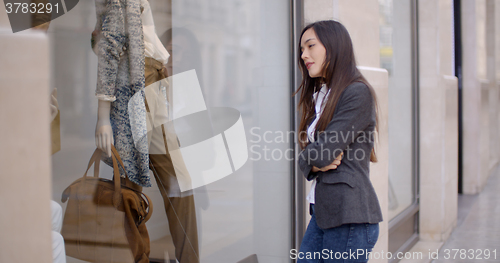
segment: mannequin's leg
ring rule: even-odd
[[[169,223],[169,227],[175,248],[176,259],[181,263],[199,263],[199,253],[197,228],[194,196],[190,195],[183,197],[169,197],[169,191],[171,184],[171,177],[176,175],[172,163],[168,154],[150,154],[150,159],[153,172],[164,201],[165,209]]]
[[[193,194],[181,198],[179,187],[175,186],[176,190],[174,194],[171,190],[172,183],[176,183],[175,176],[175,171],[169,153],[163,125],[162,126],[163,139],[166,154],[150,154],[150,167],[154,174],[158,186],[163,198],[165,209],[169,224],[169,228],[175,248],[175,256],[180,263],[199,263],[198,233],[197,228],[195,206]],[[146,57],[145,62],[145,81],[146,87],[166,77],[163,73],[163,65],[159,62],[151,58]]]

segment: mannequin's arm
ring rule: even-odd
[[[104,152],[110,157],[111,155],[111,143],[113,143],[113,134],[110,122],[110,115],[111,101],[98,100],[98,118],[96,127],[95,136],[96,146]]]
[[[111,144],[114,143],[112,128],[110,122],[110,117],[111,101],[115,101],[116,85],[116,81],[118,73],[118,65],[123,47],[126,41],[124,20],[122,15],[124,11],[119,1],[111,1],[102,5],[105,1],[95,1],[96,5],[96,16],[98,20],[95,33],[97,47],[98,63],[98,74],[96,90],[96,95],[98,99],[98,117],[95,134],[96,146],[111,157]]]
[[[98,6],[96,0],[96,9],[105,9],[97,11],[97,19],[103,19],[102,23],[99,20],[96,26],[96,30],[93,32],[97,47],[98,65],[96,92],[96,95],[99,99],[107,101],[114,101],[117,89],[116,85],[118,73],[118,69],[121,56],[126,50],[125,45],[127,41],[123,12],[127,11],[120,5],[120,1],[110,1],[103,7]],[[101,11],[104,15],[100,15]]]

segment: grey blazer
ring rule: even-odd
[[[327,126],[324,132],[315,132],[315,141],[309,144],[298,156],[298,164],[305,177],[309,180],[316,178],[317,182],[315,190],[315,203],[314,210],[318,226],[323,229],[331,228],[350,223],[377,223],[382,221],[382,215],[377,196],[369,178],[369,167],[371,151],[374,145],[376,118],[374,100],[368,87],[360,82],[354,82],[348,86],[342,94],[337,105],[332,119]],[[341,162],[337,169],[324,172],[311,172],[312,166],[323,167],[332,163],[341,152],[345,153]]]

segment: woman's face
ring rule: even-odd
[[[313,28],[307,29],[302,36],[300,46],[301,44],[301,52],[302,50],[301,58],[308,69],[309,75],[312,78],[322,77],[323,71],[323,67],[326,56],[326,50],[322,43],[319,41]]]

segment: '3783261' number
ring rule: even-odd
[[[25,3],[8,3],[5,5],[7,13],[51,13],[55,10],[55,13],[59,13],[59,5],[57,2],[54,6],[50,3],[45,3],[47,4],[41,3],[29,3],[31,4]]]

